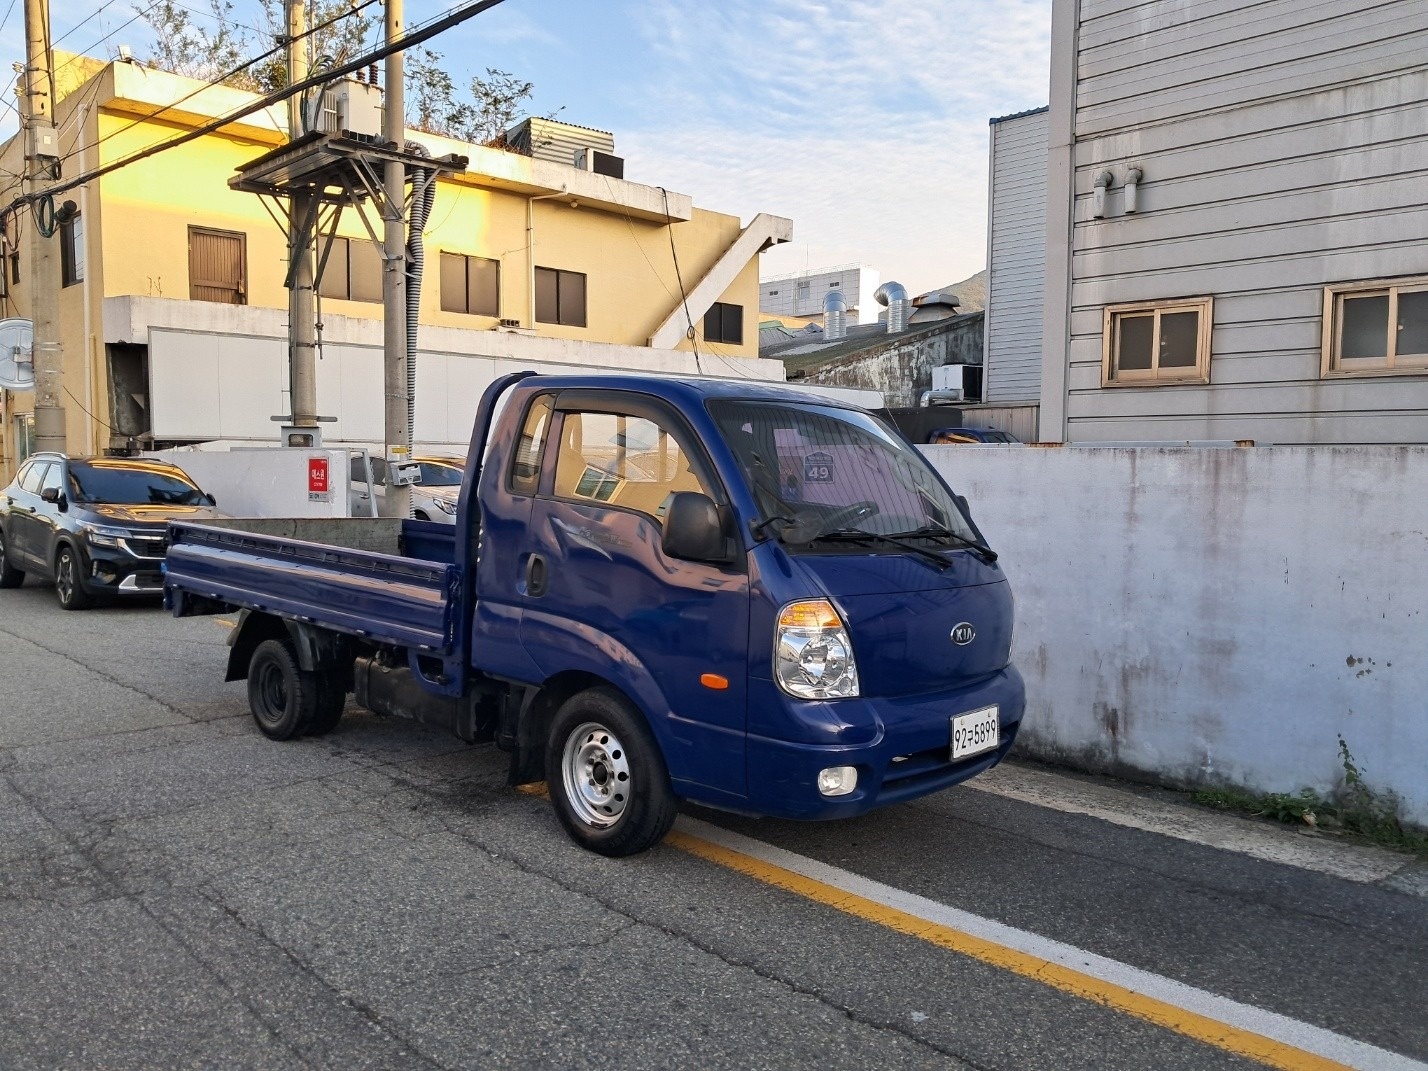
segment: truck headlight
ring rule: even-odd
[[[808,699],[827,699],[859,696],[859,687],[855,659],[847,631],[836,610],[827,600],[808,600],[789,604],[781,610],[777,624],[774,658],[774,676],[783,690],[792,696]]]

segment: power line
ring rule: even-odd
[[[130,25],[149,14],[162,0],[155,0],[146,8],[137,12],[130,18],[112,30],[106,33],[81,51],[77,52],[68,60],[54,71],[55,74],[76,62],[115,36]]]
[[[73,26],[58,39],[52,43],[52,47],[60,44],[70,36],[115,3],[118,0],[104,0],[106,1],[78,23]]]
[[[478,0],[466,6],[455,9],[430,21],[422,27],[357,58],[323,71],[312,77],[261,96],[256,100],[174,138],[139,151],[65,181],[50,186],[43,191],[26,195],[11,202],[8,211],[69,191],[127,166],[211,134],[236,121],[299,94],[360,70],[393,54],[416,46],[498,5],[504,0]]]
[[[268,59],[285,50],[288,44],[285,40],[266,52],[247,60],[231,70],[204,84],[182,97],[97,139],[90,145],[78,146],[63,158],[63,162],[100,145],[107,141],[172,110],[196,96],[227,81],[251,67]],[[363,0],[351,9],[310,28],[294,40],[300,40],[321,32],[342,19],[355,14],[381,0]]]

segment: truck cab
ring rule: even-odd
[[[680,799],[746,813],[797,819],[848,817],[949,786],[995,765],[1012,745],[1023,713],[1024,685],[1009,659],[1013,606],[1006,578],[962,501],[898,432],[863,410],[790,389],[752,384],[630,376],[530,377],[493,385],[478,417],[455,526],[441,601],[447,637],[412,647],[382,640],[405,621],[359,623],[344,606],[254,604],[254,573],[224,592],[218,573],[235,566],[233,550],[205,558],[203,533],[174,533],[169,572],[174,612],[243,607],[246,628],[310,652],[311,672],[342,678],[370,709],[445,721],[467,739],[492,739],[511,753],[511,781],[547,780],[558,817],[578,843],[613,856],[641,850],[664,836]],[[329,582],[342,583],[329,553],[321,565]]]

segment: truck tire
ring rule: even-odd
[[[291,641],[284,639],[270,639],[262,642],[254,650],[249,664],[248,693],[250,708],[259,729],[271,739],[285,741],[300,736],[312,724],[319,711],[320,681],[321,674],[301,671]]]
[[[663,839],[677,815],[677,802],[670,785],[667,767],[656,741],[640,713],[620,694],[608,688],[593,688],[577,694],[563,704],[553,719],[546,752],[547,784],[556,815],[572,839],[592,852],[612,857],[629,856],[646,850]]]
[[[57,599],[61,608],[68,611],[74,611],[86,609],[93,605],[94,599],[83,587],[82,570],[78,553],[67,543],[60,547],[55,559],[55,587]]]
[[[20,587],[24,580],[25,572],[12,566],[6,556],[6,547],[3,529],[0,529],[0,589],[10,589]]]
[[[306,736],[322,736],[331,732],[339,723],[344,713],[347,697],[343,670],[306,674],[316,678],[316,699],[314,713],[306,729]]]

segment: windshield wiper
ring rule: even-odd
[[[953,563],[933,550],[919,545],[899,536],[885,535],[855,528],[845,528],[819,534],[808,541],[812,543],[827,541],[868,542],[880,542],[893,545],[921,556],[941,569],[949,567]]]
[[[949,538],[977,552],[988,562],[995,562],[998,558],[998,554],[984,543],[953,531],[935,522],[934,522],[915,530],[896,533],[896,538]]]

